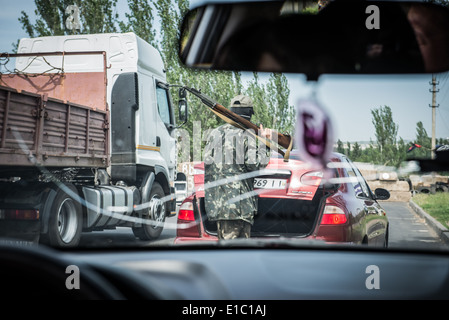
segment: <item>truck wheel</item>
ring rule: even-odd
[[[43,242],[56,247],[73,247],[77,246],[81,238],[82,226],[82,212],[81,205],[78,200],[69,195],[62,189],[58,189],[58,192],[51,207],[48,229],[48,234],[44,235],[41,239],[43,238]],[[78,194],[74,186],[68,185],[64,185],[77,195]]]
[[[163,229],[166,215],[166,205],[163,199],[165,196],[163,189],[158,182],[154,182],[149,198],[148,206],[145,210],[145,214],[143,217],[145,220],[141,227],[134,227],[132,228],[134,235],[140,239],[145,241],[157,239],[160,235]]]

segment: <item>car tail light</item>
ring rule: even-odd
[[[303,174],[301,177],[301,183],[305,185],[312,186],[319,186],[323,177],[323,172],[319,171],[313,171]]]
[[[177,224],[177,237],[200,237],[199,225],[195,219],[193,203],[190,201],[185,201],[179,208]]]
[[[180,206],[178,214],[178,219],[180,220],[191,221],[195,221],[194,215],[193,204],[192,202],[188,201],[186,201]]]
[[[33,209],[1,209],[0,212],[0,218],[4,219],[13,220],[38,220],[39,218],[39,210]]]
[[[343,224],[347,222],[347,217],[344,211],[340,208],[336,206],[330,205],[326,205],[323,214],[321,222],[322,225],[338,225]]]

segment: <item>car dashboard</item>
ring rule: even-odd
[[[279,300],[326,299],[449,299],[449,254],[443,251],[425,252],[371,249],[351,246],[347,247],[317,245],[296,247],[281,246],[277,247],[227,246],[221,247],[217,244],[197,246],[193,245],[169,248],[98,250],[99,249],[60,251],[39,247],[22,248],[7,246],[2,248],[0,274],[5,292],[24,290],[39,293],[39,297],[54,296],[61,298],[92,299],[145,299],[168,300]],[[73,281],[69,266],[78,268],[81,281],[77,288],[70,287]]]

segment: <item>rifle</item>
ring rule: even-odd
[[[188,91],[197,97],[207,106],[218,116],[227,122],[232,124],[242,129],[250,129],[254,130],[256,136],[264,143],[269,147],[271,147],[271,142],[276,141],[278,145],[279,145],[288,150],[284,151],[276,147],[273,148],[279,153],[284,156],[284,160],[288,161],[289,154],[293,144],[293,140],[290,135],[284,134],[274,131],[272,133],[271,141],[266,140],[258,135],[259,131],[259,127],[253,123],[238,115],[228,109],[205,95],[199,90],[185,86],[182,86],[182,88]]]

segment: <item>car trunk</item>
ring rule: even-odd
[[[258,198],[258,212],[254,219],[254,223],[251,229],[251,237],[287,236],[288,237],[305,237],[311,235],[320,219],[323,207],[328,193],[318,190],[315,194],[312,200],[306,200],[279,198]],[[204,198],[199,198],[202,220],[204,229],[208,234],[216,235],[217,231],[216,221],[209,221],[206,212],[204,202]]]
[[[285,236],[290,237],[307,237],[313,233],[320,221],[326,199],[334,190],[325,190],[322,180],[322,172],[313,170],[301,160],[297,152],[292,151],[289,162],[284,161],[284,157],[273,155],[267,167],[260,171],[260,175],[254,180],[254,189],[258,196],[258,210],[251,231],[251,237]],[[211,235],[217,235],[216,221],[209,221],[206,213],[204,201],[204,164],[202,163],[194,167],[200,172],[195,177],[196,196],[199,200],[202,221],[204,230]]]

